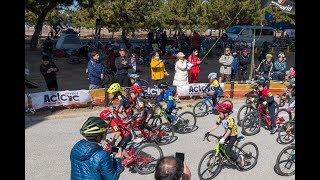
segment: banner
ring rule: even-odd
[[[30,94],[31,99],[32,103],[32,107],[35,109],[38,109],[49,106],[55,106],[74,105],[78,105],[85,104],[89,102],[91,102],[91,97],[88,90],[79,90],[75,91],[50,91],[35,93]]]
[[[261,0],[261,9],[265,8],[265,7],[270,5],[274,5],[278,7],[284,12],[290,14],[295,14],[295,3],[288,0]]]
[[[192,83],[194,84],[190,84],[181,86],[177,86],[177,95],[180,96],[199,96],[203,93],[204,93],[206,88],[208,84],[209,83]],[[212,92],[214,91],[214,87],[212,86],[210,86],[210,88],[208,92]],[[224,83],[220,83],[221,88],[223,89],[224,87]]]

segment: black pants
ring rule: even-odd
[[[121,87],[128,87],[129,83],[129,81],[128,74],[118,74],[117,73],[116,78]]]
[[[130,134],[125,137],[126,138],[121,139],[121,140],[117,146],[118,147],[122,147],[124,150],[126,148],[128,141],[129,143],[132,139],[132,134]]]
[[[270,118],[272,122],[272,128],[276,128],[276,122],[275,113],[276,107],[274,102],[273,104],[268,107],[269,113]]]
[[[237,160],[237,156],[235,152],[232,149],[233,146],[236,141],[237,137],[238,136],[228,136],[225,141],[225,142],[229,142],[228,143],[226,147],[226,152],[228,156],[229,156],[231,160],[235,161]]]
[[[242,81],[240,80],[244,81],[248,79],[247,74],[247,68],[245,68],[247,67],[243,68],[240,66],[239,65],[238,72],[238,81]]]
[[[46,82],[48,90],[49,91],[58,91],[58,85],[56,80],[54,81]]]

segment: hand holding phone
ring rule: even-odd
[[[176,158],[180,159],[183,163],[184,161],[184,153],[176,152]]]

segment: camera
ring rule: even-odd
[[[176,152],[176,155],[175,155],[177,159],[180,159],[183,163],[184,161],[184,153]]]

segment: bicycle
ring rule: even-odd
[[[277,173],[283,176],[291,176],[295,174],[295,145],[294,143],[289,146],[285,147],[279,154],[277,157],[276,162],[276,166],[275,170],[277,170]],[[283,165],[283,168],[279,167]]]
[[[257,102],[256,101],[252,102],[251,103],[250,98],[254,97],[256,95],[246,95],[246,104],[245,104],[239,108],[237,115],[237,124],[240,128],[242,124],[241,123],[244,117],[250,112],[254,110],[256,110],[257,104],[256,104]],[[277,111],[279,110],[279,106],[277,102],[275,102],[276,110]]]
[[[287,144],[292,143],[295,139],[295,119],[292,120],[287,122],[282,125],[279,129],[278,135],[278,139],[281,144]]]
[[[51,32],[49,32],[47,37],[50,37],[51,39],[55,39],[60,37],[61,35],[65,30],[60,28],[59,29],[58,34],[53,28],[52,26],[50,31]]]
[[[279,102],[279,106],[282,107],[286,104],[284,103],[289,103],[290,101],[290,96],[288,94],[288,87],[291,86],[290,84],[286,86],[286,90],[282,93],[279,95],[278,94]],[[287,81],[283,81],[282,85],[283,84]]]
[[[137,118],[136,116],[132,116],[131,119],[125,124],[128,124],[130,128],[131,129],[135,128],[141,132],[140,136],[141,136],[148,140],[154,141],[159,145],[165,145],[169,143],[170,143],[174,136],[174,128],[172,124],[168,123],[163,123],[157,126],[149,126],[156,132],[154,133],[148,132],[144,129],[141,128],[142,124],[142,122],[140,122],[140,123],[135,120]],[[133,136],[135,139],[138,135],[133,131],[132,132]]]
[[[238,147],[239,142],[244,140],[246,138],[243,136],[237,137],[236,143],[233,145],[232,149],[236,152],[237,156],[242,155],[244,158],[244,166],[242,167],[236,162],[230,159],[226,152],[226,144],[225,142],[222,146],[219,142],[219,141],[222,136],[218,137],[218,136],[211,134],[209,134],[204,137],[203,142],[206,138],[208,142],[212,142],[209,140],[209,136],[212,136],[217,139],[217,143],[214,149],[215,150],[211,150],[204,154],[204,155],[201,159],[198,166],[198,175],[201,180],[207,180],[212,179],[218,175],[222,169],[222,165],[235,165],[239,171],[247,171],[253,168],[254,168],[257,163],[259,152],[258,148],[256,144],[252,142],[247,142],[242,145],[243,146]],[[209,172],[209,177],[204,176],[206,172]],[[202,165],[204,166],[204,170],[202,172],[201,170]],[[253,148],[254,150],[256,152],[253,152]],[[215,170],[212,169],[215,168]],[[249,150],[252,149],[251,151]]]
[[[158,160],[163,157],[163,152],[160,146],[156,144],[152,143],[150,143],[142,145],[142,143],[141,142],[137,143],[130,141],[127,146],[126,151],[127,151],[129,156],[130,156],[134,159],[131,163],[125,164],[126,167],[132,168],[137,172],[140,174],[147,174],[154,173],[155,169],[155,166]],[[104,150],[109,153],[112,154],[117,152],[112,151],[113,149],[110,143],[111,142],[107,140],[103,140],[106,145],[104,145]],[[155,154],[151,154],[155,152],[157,153]],[[124,158],[121,162],[123,163]]]
[[[174,109],[171,114],[177,117],[177,123],[174,125],[175,131],[176,132],[183,134],[186,133],[191,133],[196,127],[196,117],[192,112],[188,111],[183,112],[180,114],[178,114],[178,110],[183,109],[181,108],[174,108]],[[156,102],[155,101],[154,113],[155,111],[153,118],[149,120],[149,125],[154,127],[160,125],[158,124],[162,124],[162,117],[169,123],[171,124],[171,121],[167,118],[169,117],[165,116],[163,111],[165,111],[163,107],[160,103]]]
[[[215,106],[213,105],[213,101],[210,95],[206,92],[206,96],[204,100],[196,103],[193,108],[193,113],[194,113],[196,117],[203,117],[207,115],[208,115],[208,111],[209,109],[208,102],[212,109],[209,111],[216,111],[217,107],[221,104],[224,103],[228,103],[232,105],[233,108],[233,104],[231,100],[225,100],[221,102],[220,103],[220,99],[224,97],[225,96],[219,95],[216,99]]]
[[[260,130],[260,128],[262,125],[262,118],[264,121],[264,123],[266,123],[267,128],[270,128],[272,124],[271,120],[269,116],[264,108],[261,103],[256,103],[255,110],[254,108],[251,112],[247,113],[241,122],[242,134],[249,136],[257,134]],[[291,118],[289,115],[287,121],[284,117],[286,116],[279,116],[279,110],[275,115],[276,120],[276,124],[278,125],[282,124],[291,120]]]

